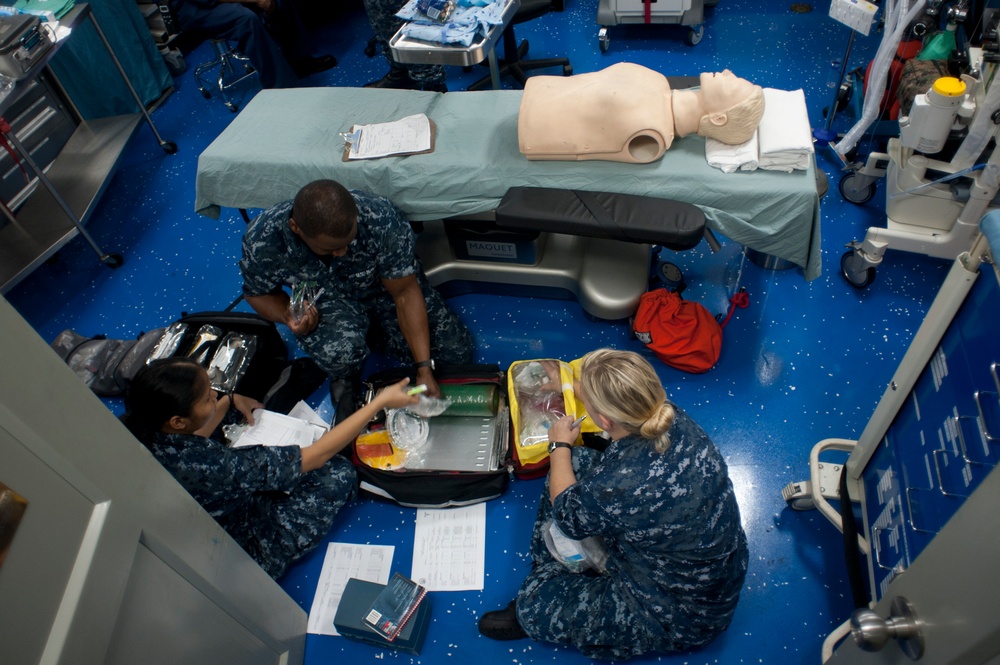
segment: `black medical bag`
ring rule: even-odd
[[[405,506],[435,508],[469,505],[500,497],[512,476],[510,417],[507,398],[505,373],[496,365],[438,366],[434,373],[444,395],[475,390],[495,401],[495,407],[485,402],[475,407],[484,410],[481,415],[449,415],[458,402],[442,415],[427,419],[431,433],[426,445],[428,451],[418,468],[406,468],[398,464],[401,452],[393,446],[385,412],[376,418],[354,442],[352,454],[362,490]],[[414,379],[413,370],[398,368],[375,373],[364,382],[367,390],[365,401],[369,401],[378,390],[408,377]],[[364,453],[375,445],[388,454],[378,457]]]
[[[123,394],[129,382],[151,357],[189,356],[210,369],[217,358],[239,361],[228,378],[236,392],[262,401],[270,389],[289,365],[287,347],[274,324],[253,313],[208,311],[183,315],[172,324],[143,333],[133,340],[108,339],[103,336],[84,336],[66,329],[52,342],[51,346],[96,395],[114,396]],[[230,348],[223,347],[234,340]],[[168,341],[170,348],[163,348]],[[319,376],[320,384],[325,376]]]

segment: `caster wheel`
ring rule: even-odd
[[[678,294],[682,292],[686,286],[682,271],[677,265],[667,262],[661,262],[657,267],[657,275],[663,287]]]
[[[171,155],[177,153],[177,146],[175,142],[169,141],[161,143],[161,147],[165,153]]]
[[[876,186],[874,182],[869,183],[867,187],[857,188],[857,173],[849,173],[842,177],[839,183],[839,189],[842,196],[845,200],[858,205],[862,205],[868,202],[874,197]]]
[[[788,506],[794,510],[803,511],[813,510],[815,507],[815,503],[811,497],[800,497],[791,499],[786,502]]]
[[[850,285],[858,289],[862,289],[867,287],[875,280],[876,270],[874,267],[863,268],[864,263],[855,250],[849,250],[841,257],[841,270],[843,275]]]
[[[571,76],[573,73],[573,69],[572,65],[567,64],[569,65],[564,65],[562,69],[563,76]]]
[[[602,27],[599,31],[598,37],[600,50],[603,54],[609,51],[610,45],[610,36],[606,27]]]
[[[228,102],[224,105],[233,113],[237,113],[239,110],[239,106],[233,103],[229,102]]]
[[[697,45],[702,39],[704,35],[704,25],[700,25],[691,29],[686,36],[685,42],[691,46]]]
[[[202,89],[200,91],[202,95],[205,99],[209,99],[211,98],[211,94],[208,90]]]
[[[110,268],[115,269],[119,268],[123,263],[123,257],[118,254],[106,254],[100,257],[101,262]]]

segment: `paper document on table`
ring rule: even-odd
[[[255,445],[283,446],[290,445],[297,445],[304,447],[311,445],[325,433],[327,428],[312,422],[276,412],[258,409],[253,412],[255,421],[253,426],[248,427],[238,434],[230,430],[226,431],[228,437],[235,440],[231,447],[239,447]]]
[[[484,502],[470,506],[445,509],[419,509],[417,514],[411,578],[431,591],[483,590],[484,586],[486,513]]]
[[[349,133],[343,135],[347,143],[345,160],[356,160],[428,152],[433,151],[433,124],[425,114],[417,114],[392,122],[363,125],[355,125]]]
[[[309,633],[335,636],[339,634],[334,627],[334,619],[348,579],[353,578],[384,584],[388,582],[390,569],[394,552],[394,546],[360,545],[333,542],[328,545],[314,599],[308,617],[307,629]]]

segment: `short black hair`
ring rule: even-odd
[[[358,209],[353,197],[344,186],[334,180],[316,180],[304,186],[295,197],[291,215],[302,234],[311,238],[321,235],[328,235],[334,238],[345,238],[353,232],[358,219]]]
[[[193,406],[202,393],[207,376],[202,366],[192,359],[184,357],[157,359],[139,370],[129,385],[125,398],[125,413],[119,418],[136,438],[145,443],[174,416],[189,417]]]

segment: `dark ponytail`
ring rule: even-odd
[[[175,416],[188,417],[203,388],[202,381],[207,380],[204,370],[197,362],[187,358],[168,358],[156,360],[140,369],[132,381],[125,397],[125,413],[119,418],[135,437],[144,443],[148,443],[170,418]]]

